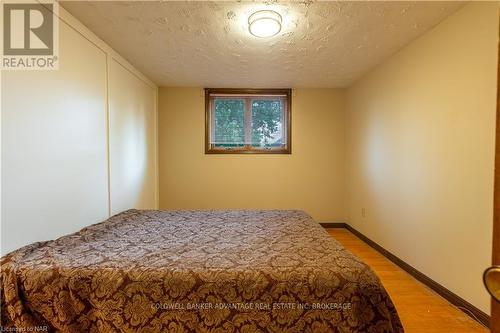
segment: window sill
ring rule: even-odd
[[[289,149],[206,149],[204,154],[291,154],[291,150]]]

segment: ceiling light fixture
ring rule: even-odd
[[[257,37],[263,38],[275,36],[277,34],[281,31],[282,18],[280,14],[274,11],[270,10],[261,10],[254,13],[250,16],[248,20],[249,28],[249,32],[253,35]]]

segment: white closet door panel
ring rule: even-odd
[[[107,183],[106,102],[106,57],[104,52],[61,21],[60,26],[60,65],[58,71],[2,71],[2,78],[2,220],[2,254],[32,242],[56,238],[107,218],[108,212]]]
[[[109,64],[109,92],[110,114],[110,152],[111,210],[113,214],[132,208],[145,209],[155,209],[155,168],[155,90],[111,58]]]

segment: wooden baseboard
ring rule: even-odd
[[[345,228],[397,265],[421,282],[433,290],[454,305],[473,319],[481,323],[486,326],[490,327],[490,316],[440,284],[430,278],[393,254],[346,223],[319,223],[325,228]]]
[[[321,222],[320,225],[325,228],[347,228],[347,224],[343,222],[327,223],[325,223]]]

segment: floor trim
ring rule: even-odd
[[[421,282],[426,285],[465,313],[473,319],[490,328],[490,316],[485,313],[459,296],[449,290],[440,284],[430,278],[393,254],[346,223],[319,223],[325,228],[345,228],[390,260]]]
[[[347,228],[347,224],[343,222],[327,223],[325,223],[321,222],[320,225],[325,228]]]

